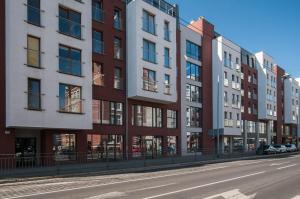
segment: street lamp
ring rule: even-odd
[[[220,75],[218,75],[217,82],[217,156],[219,156],[220,146],[219,140],[220,140],[219,120],[220,113],[219,106],[220,106],[219,102],[220,92],[219,94],[220,84]]]

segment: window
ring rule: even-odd
[[[177,154],[177,137],[175,136],[167,136],[167,154],[168,156],[172,156]]]
[[[167,110],[167,128],[177,128],[177,111],[171,110]]]
[[[41,93],[40,84],[40,80],[36,79],[33,79],[29,78],[28,81],[28,109],[33,110],[41,110]]]
[[[166,48],[165,46],[164,51],[164,66],[168,68],[170,68],[170,52],[169,48]]]
[[[156,63],[156,47],[155,43],[149,41],[144,39],[143,42],[143,58],[144,60],[149,62]]]
[[[117,30],[121,30],[122,26],[121,19],[121,11],[117,9],[115,9],[114,12],[114,28],[119,29]]]
[[[232,56],[233,55],[229,54],[229,63],[228,63],[230,68],[232,68]]]
[[[194,64],[190,62],[187,62],[186,69],[186,78],[191,79],[197,81],[201,81],[201,77],[200,72],[201,74],[201,70],[200,66]]]
[[[121,43],[121,39],[120,39],[116,37],[114,39],[114,58],[117,59],[122,59],[122,54]]]
[[[187,152],[190,153],[200,152],[201,148],[200,150],[200,133],[198,132],[187,132]]]
[[[196,107],[187,107],[186,110],[186,126],[189,127],[201,127],[202,124],[201,123],[202,120],[201,115],[201,109]]]
[[[27,65],[30,66],[40,68],[40,56],[41,52],[40,51],[40,39],[32,36],[27,36]]]
[[[170,75],[165,74],[165,78],[164,82],[165,86],[165,90],[164,93],[167,94],[171,94],[171,90],[170,79]]]
[[[201,103],[201,94],[202,96],[201,91],[202,91],[200,87],[193,85],[187,84],[186,87],[186,97],[187,101],[192,102]]]
[[[224,91],[224,102],[226,106],[228,102],[228,92],[226,91]]]
[[[120,125],[123,125],[123,104],[119,102],[112,102],[101,100],[93,100],[93,123],[100,124]]]
[[[56,161],[61,161],[76,160],[76,135],[74,134],[54,134],[53,137],[53,149],[55,160]]]
[[[93,84],[96,85],[100,86],[104,86],[104,77],[103,68],[103,64],[98,63],[94,62],[93,63]]]
[[[82,105],[81,91],[81,87],[72,85],[62,84],[60,82],[59,87],[59,110],[60,112],[77,113],[82,113],[83,108]]]
[[[187,56],[196,60],[201,60],[201,47],[198,45],[194,43],[187,40],[186,43],[186,52]]]
[[[114,73],[114,88],[117,89],[122,89],[122,82],[121,73],[121,69],[116,67]]]
[[[100,22],[104,22],[104,16],[103,5],[103,1],[101,0],[93,0],[92,3],[92,16],[93,20]]]
[[[59,30],[61,33],[74,37],[81,39],[81,14],[77,12],[66,8],[60,7],[59,8]]]
[[[230,66],[228,64],[227,52],[225,50],[224,52],[224,56],[223,54],[224,58],[223,56],[224,62],[224,66],[226,67]]]
[[[81,76],[81,50],[75,49],[74,48],[61,45],[59,45],[59,72],[60,72],[72,75]]]
[[[35,25],[40,26],[41,24],[41,18],[40,13],[41,15],[40,4],[40,0],[27,0],[27,21],[32,24]]]
[[[103,33],[98,31],[93,30],[92,37],[93,37],[92,44],[93,52],[96,53],[100,54],[104,54],[104,46],[103,37]]]
[[[155,35],[156,33],[155,17],[155,16],[144,10],[143,13],[143,30],[147,32]]]
[[[170,22],[166,21],[164,23],[164,38],[166,41],[170,41],[170,36],[169,23]]]
[[[149,70],[144,68],[143,71],[143,89],[149,91],[156,92],[157,90],[156,73],[155,71]]]
[[[162,110],[159,108],[150,107],[137,105],[133,105],[135,106],[132,106],[132,117],[133,125],[135,126],[154,127],[162,127]]]

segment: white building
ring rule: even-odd
[[[29,5],[25,0],[6,0],[6,23],[6,128],[24,128],[28,127],[38,129],[46,128],[65,129],[92,129],[92,72],[91,68],[92,64],[92,38],[91,1],[88,0],[83,4],[77,1],[54,0],[48,1],[40,1],[40,5],[35,4]],[[76,19],[70,19],[66,13],[73,13]]]
[[[267,142],[269,144],[272,142],[273,138],[277,134],[273,131],[274,127],[274,123],[277,119],[277,79],[275,71],[275,63],[272,57],[268,55],[264,52],[259,52],[255,54],[258,62],[258,83],[259,81],[258,88],[258,119],[266,122]]]
[[[289,78],[284,80],[284,123],[287,124],[292,124],[297,125],[298,120],[299,104],[299,95],[300,89],[299,82],[297,81],[293,78]]]
[[[222,137],[221,142],[222,152],[228,148],[229,152],[233,151],[234,138],[240,138],[242,130],[241,125],[241,64],[240,66],[241,58],[241,48],[232,42],[228,40],[221,36],[220,36],[213,40],[213,116],[213,125],[214,129],[224,128],[224,134]]]
[[[181,133],[181,140],[182,152],[184,156],[190,153],[200,152],[200,136],[202,132],[201,116],[202,110],[202,81],[201,77],[202,75],[201,71],[202,65],[201,56],[202,36],[198,33],[187,27],[183,25],[180,26],[181,34],[181,93],[182,93],[181,97],[182,117],[181,124],[182,128]]]
[[[176,12],[176,7],[169,4],[162,0],[156,1],[133,0],[127,4],[127,67],[128,73],[127,77],[128,83],[128,97],[134,99],[150,101],[162,103],[173,103],[177,101],[176,78],[177,74],[176,55],[177,51],[176,42],[176,36],[177,20],[174,13]]]

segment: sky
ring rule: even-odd
[[[277,64],[285,69],[287,73],[291,74],[294,77],[300,77],[300,0],[168,0],[170,3],[179,5],[180,15],[184,20],[189,21],[196,19],[200,16],[204,16],[206,20],[215,25],[215,30],[222,35],[236,43],[247,50],[253,53],[263,50],[268,54],[272,56]]]

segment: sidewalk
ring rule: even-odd
[[[300,154],[299,151],[295,153],[289,153],[270,155],[261,155],[249,154],[241,156],[242,155],[228,155],[217,158],[215,155],[205,156],[189,156],[166,158],[160,159],[136,160],[113,162],[102,162],[82,164],[63,165],[59,165],[52,167],[43,168],[21,169],[12,169],[5,172],[7,173],[2,172],[0,176],[0,184],[15,182],[19,182],[39,180],[53,178],[65,178],[77,176],[104,175],[118,174],[125,173],[138,172],[142,172],[172,169],[186,167],[198,166],[208,164],[244,160],[274,158],[278,157],[278,158],[296,154]]]

